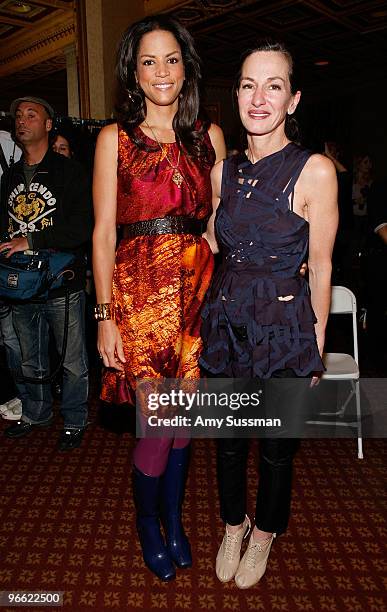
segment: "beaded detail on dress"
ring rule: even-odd
[[[323,371],[323,365],[318,351],[314,328],[316,320],[311,304],[308,283],[298,272],[307,255],[309,234],[309,223],[291,210],[296,181],[311,153],[293,143],[289,143],[281,150],[252,164],[244,154],[234,156],[223,162],[222,197],[215,220],[215,229],[221,253],[221,263],[215,274],[203,311],[202,335],[204,346],[200,362],[203,367],[214,374],[222,373],[226,376],[268,378],[278,369],[292,368],[296,375],[304,376],[313,371]]]

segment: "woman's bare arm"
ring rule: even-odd
[[[216,154],[215,164],[211,172],[212,201],[213,211],[207,225],[206,231],[203,236],[209,244],[211,250],[214,254],[220,252],[215,238],[214,223],[216,211],[220,201],[221,181],[223,162],[226,156],[226,147],[223,133],[220,127],[215,124],[211,124],[209,131],[209,135]]]
[[[219,249],[216,241],[214,223],[217,209],[219,205],[221,196],[221,186],[223,166],[223,161],[216,163],[211,172],[212,200],[213,211],[207,225],[206,232],[202,235],[208,242],[212,252],[215,254],[219,252]]]
[[[118,130],[117,125],[113,124],[102,129],[98,137],[94,162],[93,193],[95,224],[93,235],[93,272],[98,304],[111,302],[112,280],[115,261],[116,235],[117,187],[117,170]],[[123,370],[122,364],[125,360],[121,338],[114,320],[98,321],[98,350],[102,357],[105,366]]]
[[[226,146],[224,138],[223,132],[219,126],[215,124],[211,124],[208,132],[211,142],[216,154],[215,164],[220,161],[226,158]]]
[[[309,282],[311,293],[311,301],[317,320],[315,327],[318,348],[321,356],[324,348],[326,326],[330,308],[331,290],[332,253],[338,224],[337,189],[336,171],[332,162],[323,155],[313,155],[309,160],[302,174],[302,190],[304,194],[310,228],[308,265],[309,273]]]

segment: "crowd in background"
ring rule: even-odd
[[[324,145],[324,152],[333,162],[336,168],[339,188],[339,227],[334,248],[332,283],[346,286],[353,290],[358,300],[359,326],[367,361],[378,375],[382,375],[387,359],[387,286],[382,276],[387,264],[387,239],[383,228],[387,228],[387,180],[374,178],[372,158],[366,152],[350,154],[342,144],[328,140]],[[92,175],[95,144],[99,129],[96,124],[91,130],[87,123],[75,125],[70,117],[57,118],[51,138],[51,146],[56,152],[79,161],[90,176]],[[94,298],[91,265],[91,255],[89,250],[86,286],[86,336],[90,365],[98,366],[95,347],[96,330],[92,313]],[[21,151],[12,135],[14,122],[9,115],[0,119],[0,141],[4,155],[4,163],[16,162],[21,157]],[[236,154],[238,138],[229,137],[225,140],[234,144],[228,148],[228,155]],[[53,393],[59,397],[61,390],[60,378],[53,383]],[[0,397],[0,405],[8,400],[10,391],[6,388]],[[1,355],[2,371],[5,377],[6,369],[4,355]],[[4,169],[0,165],[0,177]]]
[[[89,368],[98,352],[103,366],[101,399],[114,404],[133,404],[137,381],[142,378],[240,378],[260,381],[272,378],[301,379],[302,394],[317,384],[324,371],[323,357],[331,291],[331,258],[337,226],[337,182],[340,225],[333,260],[333,283],[351,287],[357,296],[367,337],[366,347],[379,364],[386,356],[386,291],[384,277],[387,248],[386,183],[374,180],[370,156],[356,155],[350,167],[338,143],[327,141],[320,156],[300,145],[293,115],[302,95],[294,80],[292,54],[280,43],[265,43],[246,54],[237,78],[236,90],[240,118],[246,133],[247,146],[227,158],[222,129],[199,114],[199,61],[191,35],[179,23],[164,16],[147,18],[127,28],[118,51],[117,72],[124,97],[116,107],[117,123],[102,128],[94,151],[94,134],[70,129],[63,120],[55,126],[55,111],[45,99],[25,96],[12,101],[10,112],[23,153],[19,162],[6,134],[2,164],[0,258],[46,251],[51,256],[71,254],[70,278],[22,301],[1,302],[0,325],[9,370],[14,378],[17,398],[1,398],[0,414],[13,422],[3,434],[13,440],[54,422],[52,391],[61,396],[60,410],[64,425],[57,444],[60,452],[79,447],[88,424]],[[254,525],[245,554],[240,561],[240,546],[252,527],[245,508],[248,441],[236,438],[217,441],[217,463],[221,516],[227,527],[216,561],[216,574],[222,583],[234,578],[238,588],[250,588],[262,578],[274,537],[285,532],[290,514],[292,465],[299,439],[265,436],[260,442],[260,474]],[[174,432],[174,437],[141,436],[133,456],[133,486],[138,532],[146,566],[164,582],[176,576],[175,568],[192,567],[190,544],[182,526],[182,506],[189,461],[189,440]],[[140,404],[140,423],[146,433],[148,416]],[[303,399],[290,389],[287,397],[301,405]],[[94,164],[94,221],[92,212],[91,177]],[[222,258],[213,277],[214,253]],[[91,309],[98,324],[97,343]]]

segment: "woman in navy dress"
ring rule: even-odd
[[[207,230],[207,238],[214,252],[221,251],[221,263],[214,278],[204,310],[202,335],[205,342],[200,364],[210,376],[269,379],[302,377],[308,386],[316,383],[323,370],[322,356],[330,299],[331,257],[337,225],[337,186],[335,168],[326,156],[311,153],[293,142],[290,130],[301,93],[293,88],[293,58],[282,44],[267,43],[246,54],[237,80],[236,92],[241,120],[247,134],[247,148],[243,154],[237,155],[215,165],[212,171],[213,203],[214,211]],[[292,464],[299,442],[295,438],[260,439],[260,472],[254,528],[244,555],[240,561],[241,546],[250,529],[250,521],[246,514],[246,470],[248,439],[219,439],[217,461],[221,516],[226,524],[226,531],[216,559],[216,574],[224,583],[234,578],[238,587],[247,588],[259,581],[265,571],[273,538],[286,530],[290,512]],[[306,258],[308,262],[309,286],[299,271]]]

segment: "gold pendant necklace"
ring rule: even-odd
[[[164,155],[169,165],[174,171],[172,175],[172,180],[176,186],[180,189],[183,182],[185,180],[184,177],[179,170],[179,166],[181,150],[178,150],[178,155],[176,164],[173,164],[168,156],[167,152],[159,141],[154,131],[150,125],[144,119],[144,124],[148,127],[151,132],[161,151]]]
[[[184,178],[182,174],[181,174],[177,168],[176,168],[172,176],[172,181],[176,184],[178,188],[181,188],[182,182],[183,184]]]

